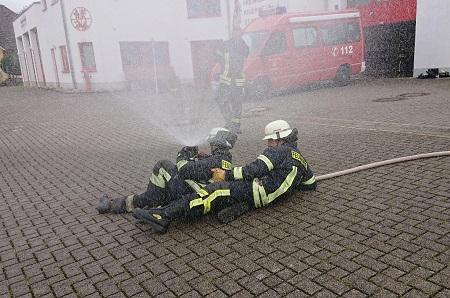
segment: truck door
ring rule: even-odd
[[[291,75],[290,65],[291,63],[291,58],[289,54],[286,36],[286,31],[277,31],[271,34],[264,47],[261,54],[262,56],[263,72],[269,79],[274,89],[282,88],[289,85],[289,79]]]
[[[292,62],[293,73],[295,71],[295,84],[301,84],[320,80],[320,72],[318,68],[318,60],[323,59],[318,53],[318,31],[316,27],[310,26],[304,27],[292,28],[293,43]]]

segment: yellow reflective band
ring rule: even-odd
[[[292,157],[294,159],[300,162],[305,168],[306,169],[308,169],[308,167],[307,163],[303,157],[302,158],[301,154],[295,151],[291,151]]]
[[[161,188],[165,188],[165,181],[162,177],[156,176],[153,172],[151,176],[149,179],[151,183]]]
[[[127,197],[125,203],[126,201],[126,211],[128,212],[132,212],[134,209],[134,202],[133,204],[134,195],[131,195]]]
[[[185,181],[191,188],[197,192],[199,192],[202,188],[203,187],[194,181],[189,179],[186,179]]]
[[[256,177],[253,181],[252,186],[253,190],[253,194],[254,202],[256,208],[260,208],[261,207],[261,203],[259,189],[259,179],[257,178]]]
[[[225,160],[222,160],[222,169],[227,170],[231,170],[231,163]]]
[[[230,190],[228,189],[224,189],[222,190],[218,190],[214,191],[211,195],[207,196],[204,198],[200,197],[190,201],[190,209],[191,209],[198,206],[203,206],[203,210],[204,214],[205,214],[211,211],[211,204],[217,197],[230,196]]]
[[[209,194],[206,190],[202,189],[198,191],[197,190],[197,194],[198,194],[202,197],[207,196]]]
[[[314,183],[315,181],[315,177],[313,174],[313,177],[308,180],[304,182],[301,183],[304,185],[310,185]]]
[[[188,161],[186,160],[179,160],[181,161],[177,162],[177,169],[180,170],[184,165],[188,163]]]
[[[267,166],[269,171],[273,170],[274,167],[272,163],[269,158],[268,158],[264,155],[259,155],[258,158],[259,159],[263,161]]]
[[[220,78],[220,83],[226,84],[227,85],[231,85],[231,79],[227,77],[224,77],[223,74]]]
[[[211,204],[217,197],[230,196],[230,190],[228,189],[224,189],[222,190],[217,190],[215,191],[210,195],[204,199],[203,198],[204,210],[204,214],[210,212],[211,208]]]
[[[243,179],[242,168],[243,167],[237,167],[233,168],[233,175],[235,180],[239,180]]]
[[[278,197],[285,193],[292,185],[294,180],[297,175],[298,169],[297,171],[297,167],[293,166],[292,169],[292,171],[288,174],[286,178],[279,187],[276,191],[268,195],[268,203],[272,202],[274,200]]]
[[[194,208],[195,207],[203,205],[203,199],[201,198],[196,198],[198,199],[191,200],[190,203],[190,209]]]
[[[261,183],[258,188],[259,188],[259,192],[261,200],[262,206],[267,206],[269,203],[269,199],[267,195],[263,185]]]
[[[224,66],[224,70],[223,75],[226,76],[228,75],[229,69],[229,65],[230,65],[229,61],[230,61],[229,57],[229,53],[227,53],[229,52],[225,53],[224,59],[225,61]]]
[[[151,178],[150,176],[150,181],[155,185],[161,188],[165,188],[165,182],[170,180],[171,179],[171,175],[163,168],[161,167],[157,176],[153,173],[152,174]]]
[[[171,179],[171,175],[163,168],[161,167],[159,170],[159,176],[160,176],[164,177],[166,181],[169,181]]]
[[[156,219],[160,220],[163,218],[158,214],[152,214]]]

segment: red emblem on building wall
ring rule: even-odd
[[[71,22],[74,27],[78,30],[81,31],[85,31],[89,29],[91,25],[92,21],[91,15],[89,11],[86,8],[82,7],[77,7],[72,11],[71,16]]]

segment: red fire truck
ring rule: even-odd
[[[297,13],[287,13],[274,9],[274,14],[264,12],[263,16],[247,25],[244,29],[243,38],[251,50],[244,67],[244,72],[248,83],[246,89],[250,97],[259,97],[267,94],[271,91],[288,88],[308,83],[332,79],[339,85],[347,85],[351,75],[364,71],[365,67],[363,39],[363,33],[361,25],[360,14],[357,10],[349,10]]]
[[[414,50],[415,42],[415,25],[417,5],[417,0],[348,0],[347,7],[358,9],[361,15],[361,19],[364,30],[365,40],[365,54],[367,65],[367,73],[375,75],[400,76],[411,76],[413,71]]]

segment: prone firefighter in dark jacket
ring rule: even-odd
[[[305,159],[297,148],[298,129],[291,129],[288,123],[283,120],[277,120],[268,124],[265,129],[265,138],[268,142],[268,148],[253,162],[243,167],[236,167],[229,171],[224,171],[220,169],[213,169],[215,183],[210,184],[195,193],[182,196],[177,200],[163,208],[153,208],[146,210],[136,208],[132,215],[150,224],[157,232],[165,233],[171,221],[178,217],[198,217],[212,211],[218,213],[219,220],[223,222],[229,222],[250,208],[258,208],[267,206],[276,200],[287,197],[295,190],[314,190],[316,186],[315,176]]]
[[[207,155],[198,151],[198,147],[183,147],[177,156],[177,165],[168,160],[161,160],[155,165],[146,191],[143,194],[120,197],[112,199],[105,197],[100,198],[100,202],[96,208],[99,213],[122,213],[131,212],[136,208],[154,207],[166,205],[179,198],[179,196],[199,191],[208,184],[212,182],[212,168],[219,168],[227,171],[231,170],[232,155],[229,151],[234,145],[238,135],[223,128],[214,128],[211,131],[207,140],[210,144],[211,150],[211,155]]]

